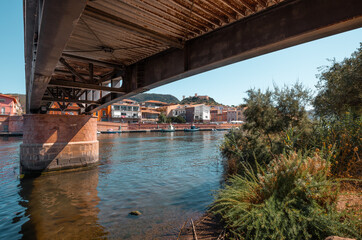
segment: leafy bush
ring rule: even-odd
[[[281,154],[286,150],[291,151],[297,149],[308,149],[313,142],[311,142],[313,133],[310,127],[297,126],[293,128],[292,127],[284,131],[267,135],[254,131],[247,131],[243,129],[236,130],[232,130],[224,136],[224,140],[220,147],[221,153],[227,160],[226,163],[226,169],[228,174],[233,174],[237,173],[242,174],[244,171],[243,164],[247,163],[249,165],[255,170],[257,164],[264,166],[270,162],[274,157]]]
[[[327,177],[330,167],[328,160],[322,157],[320,153],[315,152],[312,157],[293,152],[289,155],[285,154],[281,155],[270,162],[264,172],[260,167],[256,174],[248,164],[243,164],[244,170],[244,175],[235,175],[229,179],[229,184],[219,192],[211,210],[222,217],[230,238],[243,239],[323,239],[329,235],[350,236],[355,237],[359,234],[353,221],[344,213],[337,212],[335,207],[336,195],[335,186]]]
[[[362,178],[362,162],[360,158],[360,151],[362,147],[362,121],[361,117],[357,117],[350,113],[347,113],[335,119],[321,119],[315,127],[313,137],[314,142],[312,144],[314,147],[319,149],[326,148],[332,153],[331,162],[331,175],[338,177],[344,177]]]

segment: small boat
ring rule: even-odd
[[[195,132],[200,130],[201,129],[194,127],[196,126],[191,126],[191,128],[189,129],[184,129],[185,132]]]
[[[161,132],[175,132],[175,129],[173,125],[171,123],[167,129],[161,129]]]
[[[121,131],[119,130],[107,129],[107,131],[101,131],[101,133],[110,134],[121,133]]]

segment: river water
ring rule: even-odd
[[[212,193],[220,187],[223,175],[223,167],[218,148],[225,132],[196,132],[192,133],[175,132],[171,133],[138,133],[106,134],[99,135],[100,155],[100,165],[86,170],[58,173],[46,174],[36,178],[19,180],[19,149],[22,139],[14,137],[10,138],[0,138],[0,239],[175,239],[179,230],[185,221],[191,218],[196,219],[202,215],[212,201]],[[128,212],[135,210],[141,211],[142,216],[129,216]]]

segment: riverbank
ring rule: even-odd
[[[140,132],[160,132],[164,129],[168,129],[170,123],[153,123],[155,124],[147,123],[125,123],[103,122],[97,122],[97,129],[99,132],[116,131],[120,131],[125,133]],[[175,123],[171,125],[173,125],[176,131],[184,131],[184,129],[190,129],[192,125],[193,125],[201,131],[211,131],[215,130],[220,131],[228,130],[234,127],[239,127],[242,125],[238,124],[222,123],[218,124],[202,123],[194,123],[196,124],[188,123]]]
[[[177,240],[196,240],[194,239],[203,240],[222,240],[227,239],[225,229],[224,229],[219,217],[216,216],[209,212],[206,212],[201,218],[194,220],[192,225],[191,219],[187,220],[177,236]],[[362,212],[362,196],[360,193],[362,188],[358,181],[356,184],[344,183],[341,186],[341,191],[338,196],[337,205],[338,211],[343,212],[341,211],[353,212],[357,214]],[[331,236],[326,238],[326,240],[357,240],[355,239],[338,237],[336,236]]]
[[[162,129],[168,129],[170,124],[166,123],[154,124],[148,123],[126,123],[104,122],[97,122],[97,131],[106,133],[110,131],[128,133],[154,132],[162,132]],[[218,124],[202,123],[194,123],[196,124],[188,123],[179,124],[175,122],[173,125],[176,131],[184,131],[184,129],[189,129],[193,125],[200,129],[200,131],[212,131],[214,130],[219,131],[223,131],[228,130],[234,127],[239,127],[242,125],[238,124],[222,123]],[[18,117],[11,117],[0,120],[2,125],[8,125],[9,127],[0,131],[0,136],[23,136],[22,127],[22,118]]]

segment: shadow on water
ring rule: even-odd
[[[25,216],[28,220],[21,227],[22,239],[99,239],[106,238],[107,234],[106,230],[98,222],[98,216],[99,210],[97,206],[100,200],[98,196],[97,186],[98,184],[98,168],[88,169],[88,170],[73,172],[67,172],[44,175],[34,178],[28,178],[20,181],[20,189],[19,194],[21,198],[18,204],[25,208]],[[17,216],[12,220],[17,222]]]

